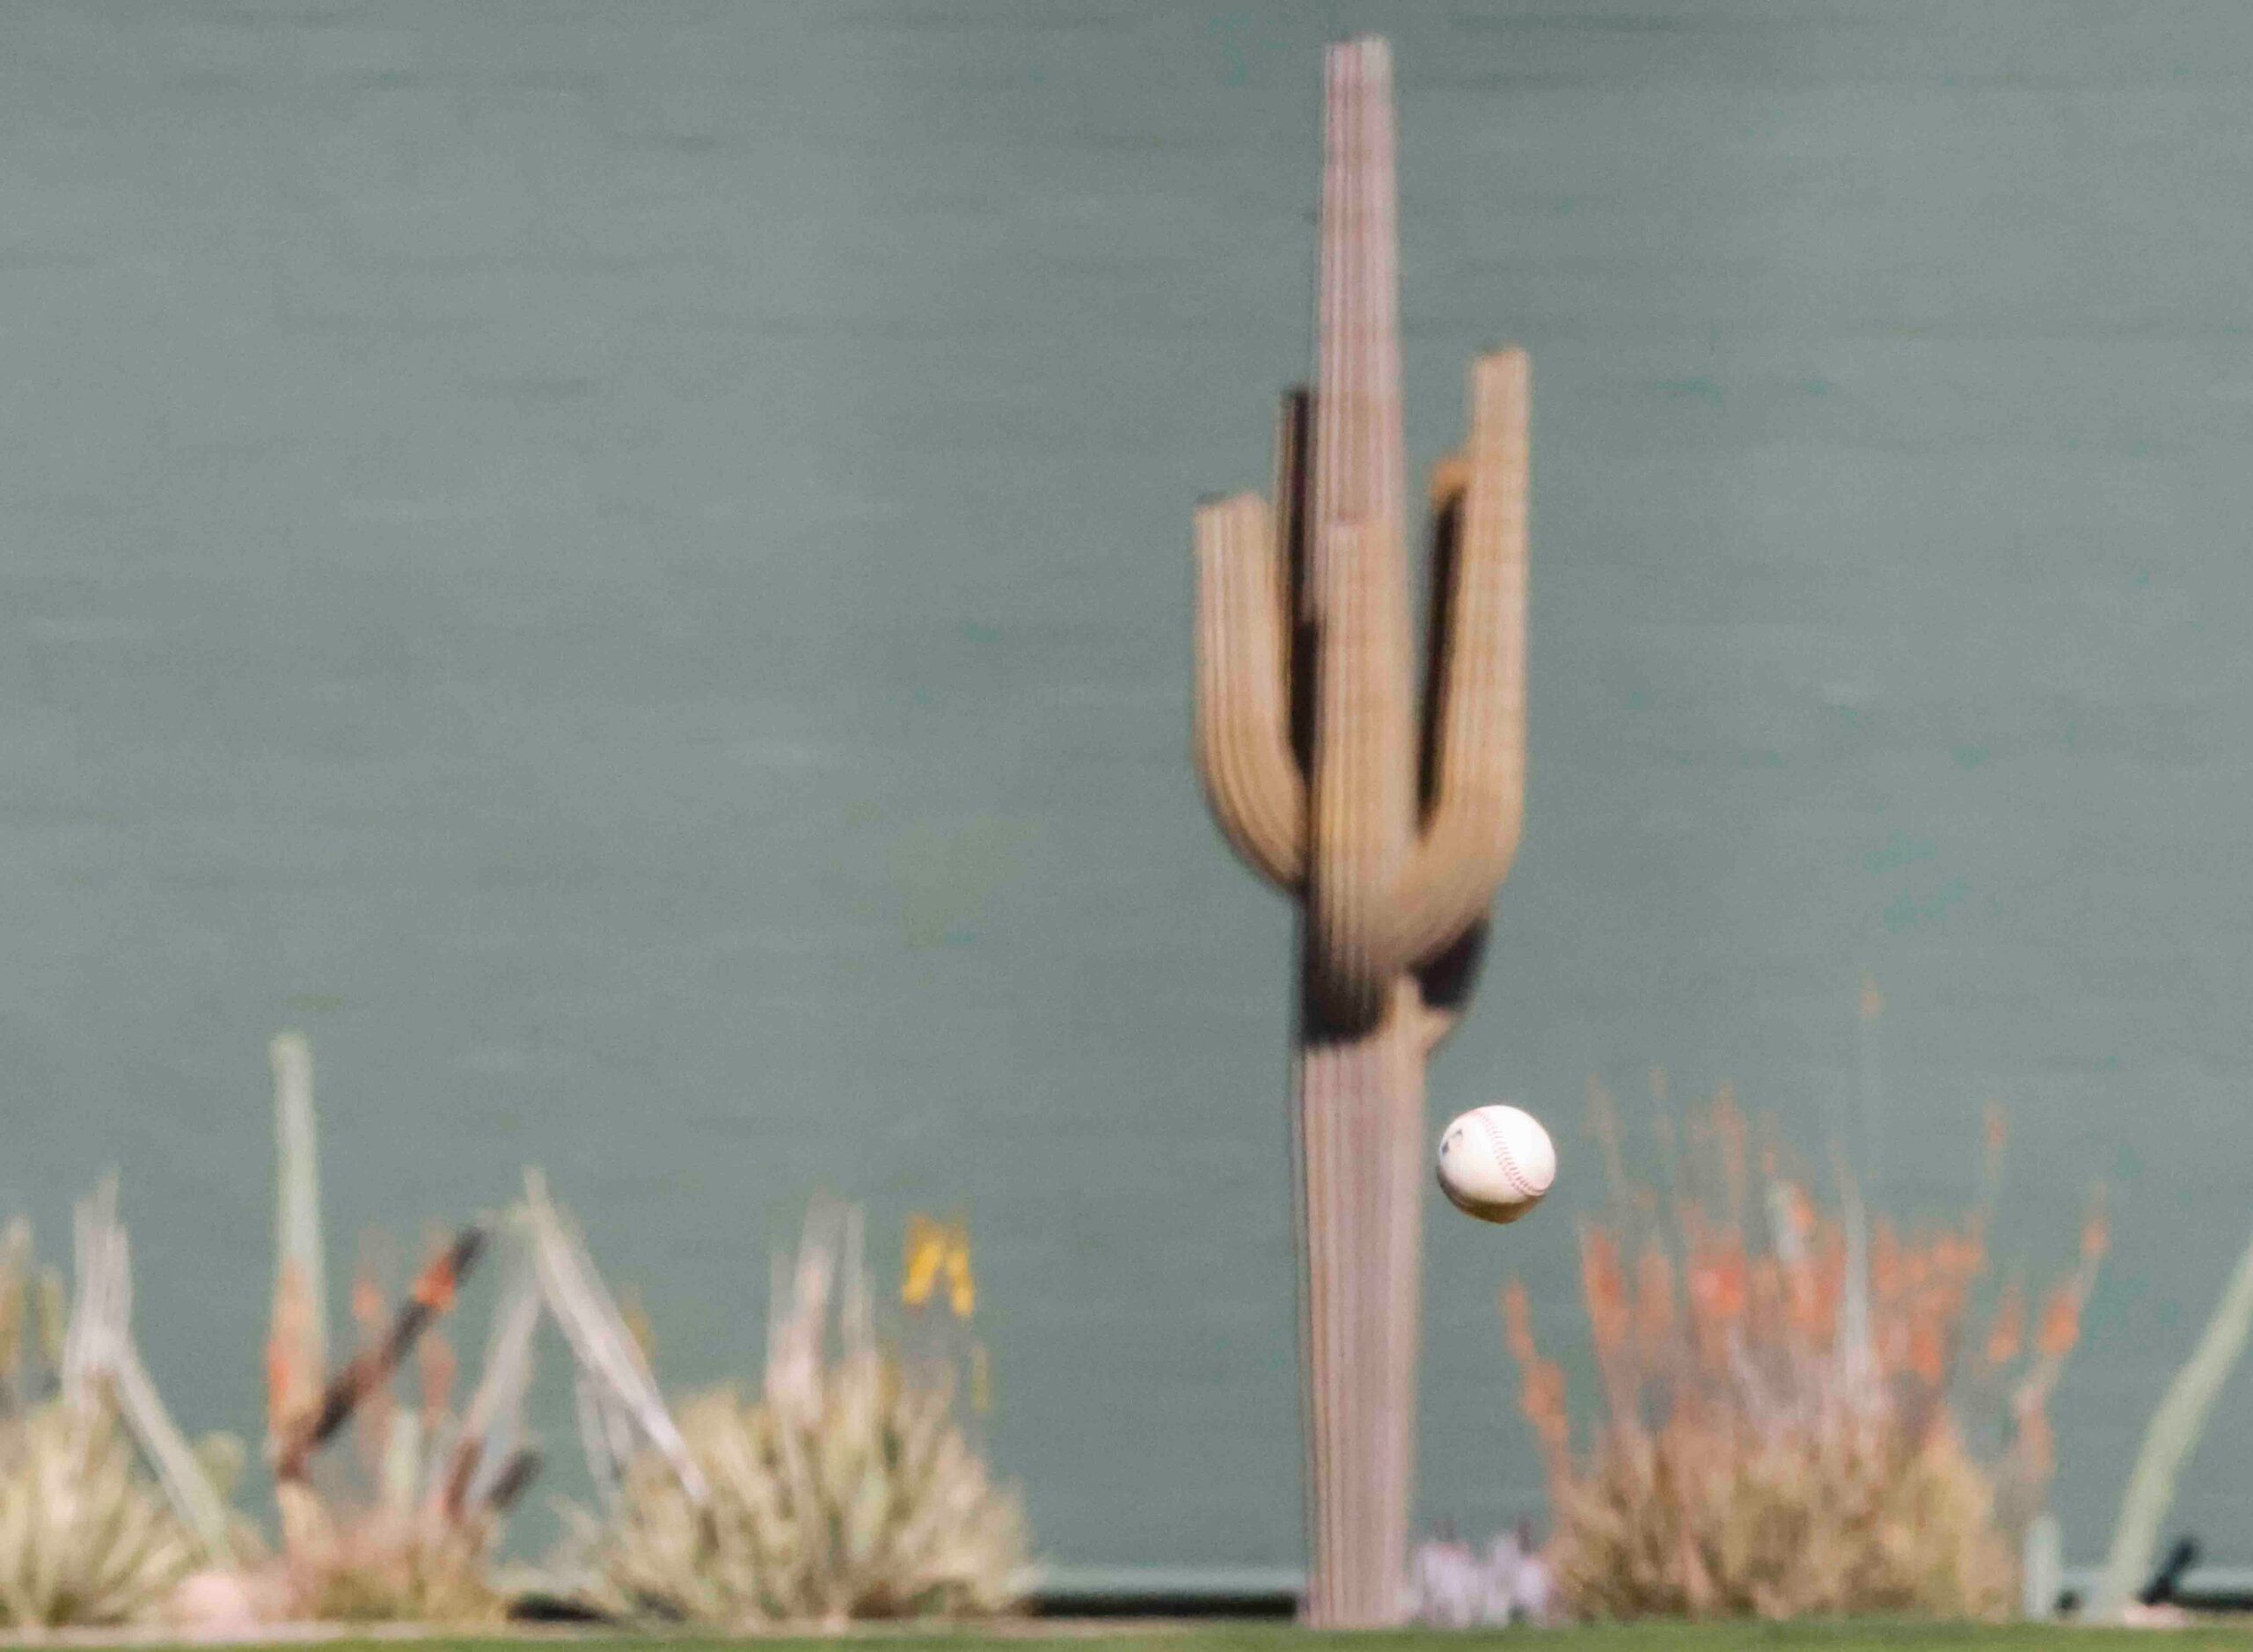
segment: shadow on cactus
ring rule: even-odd
[[[857,1212],[818,1208],[809,1217],[794,1269],[777,1259],[764,1383],[756,1398],[723,1388],[691,1400],[680,1413],[680,1431],[708,1489],[701,1506],[664,1460],[647,1453],[630,1464],[611,1506],[600,1515],[575,1509],[573,1554],[588,1604],[607,1615],[737,1630],[784,1623],[838,1624],[852,1619],[983,1616],[1006,1612],[1020,1602],[1027,1580],[1027,1537],[1016,1498],[996,1484],[960,1412],[962,1358],[909,1355],[877,1334]],[[966,1252],[943,1252],[925,1265],[947,1277],[947,1301],[966,1316],[970,1296]]]
[[[1549,1555],[1564,1605],[1582,1618],[1906,1614],[1993,1619],[2017,1607],[2019,1539],[2040,1509],[2053,1467],[2046,1406],[2072,1347],[2106,1241],[2101,1207],[2091,1208],[2076,1262],[2050,1290],[2031,1328],[2025,1290],[2015,1280],[1989,1287],[1988,1223],[2004,1135],[2000,1113],[1990,1113],[1981,1195],[1958,1221],[1906,1234],[1864,1216],[1854,1184],[1841,1170],[1837,1207],[1824,1210],[1775,1145],[1752,1149],[1745,1120],[1726,1093],[1691,1118],[1686,1151],[1677,1154],[1671,1124],[1658,1122],[1674,1185],[1663,1192],[1627,1177],[1615,1117],[1599,1090],[1592,1106],[1612,1194],[1609,1210],[1582,1230],[1583,1290],[1601,1391],[1593,1441],[1575,1451],[1563,1371],[1538,1350],[1525,1291],[1514,1282],[1503,1294],[1508,1346],[1521,1372],[1524,1409],[1547,1459],[1554,1530]]]

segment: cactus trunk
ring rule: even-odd
[[[1328,55],[1315,388],[1287,395],[1278,430],[1276,498],[1240,495],[1199,508],[1196,752],[1203,781],[1219,827],[1244,862],[1299,904],[1301,1003],[1294,1074],[1294,1174],[1299,1221],[1310,1577],[1304,1616],[1315,1627],[1380,1626],[1402,1621],[1413,1489],[1426,1058],[1460,1009],[1486,931],[1486,910],[1514,855],[1522,809],[1527,369],[1522,352],[1482,356],[1470,374],[1468,440],[1433,478],[1434,615],[1421,705],[1410,607],[1398,335],[1397,243],[1390,55],[1381,40],[1334,46]]]
[[[1323,1627],[1377,1626],[1399,1621],[1413,1486],[1423,1149],[1424,1048],[1416,1028],[1413,984],[1404,982],[1374,1026],[1342,1029],[1330,1025],[1310,981],[1295,1064],[1298,1202],[1304,1216],[1302,1322],[1311,1561],[1305,1617]]]

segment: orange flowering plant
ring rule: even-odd
[[[535,1454],[523,1450],[496,1464],[481,1459],[485,1440],[455,1409],[457,1356],[436,1324],[455,1307],[461,1282],[486,1245],[486,1231],[473,1225],[435,1245],[401,1301],[391,1301],[371,1263],[363,1262],[349,1294],[359,1347],[340,1369],[328,1371],[302,1268],[285,1262],[277,1283],[274,1329],[267,1348],[268,1411],[282,1539],[278,1567],[245,1603],[267,1615],[363,1621],[394,1619],[462,1623],[499,1620],[503,1602],[486,1577],[501,1520],[538,1467]],[[358,1475],[334,1463],[322,1473],[314,1460],[322,1444],[340,1438],[348,1425],[356,1436]],[[414,1401],[403,1407],[393,1385],[412,1359]]]
[[[2054,1465],[2047,1406],[2079,1327],[2107,1239],[2101,1197],[2092,1199],[2075,1261],[2046,1292],[2032,1325],[2023,1284],[1990,1282],[1988,1226],[2006,1130],[2000,1108],[1988,1109],[1979,1195],[1957,1220],[1906,1232],[1868,1213],[1843,1167],[1827,1210],[1771,1138],[1759,1143],[1728,1092],[1691,1115],[1682,1144],[1662,1119],[1659,1144],[1673,1172],[1664,1190],[1630,1179],[1611,1100],[1591,1087],[1591,1115],[1610,1190],[1607,1209],[1581,1228],[1581,1282],[1601,1397],[1591,1437],[1576,1449],[1563,1368],[1540,1351],[1525,1289],[1513,1281],[1503,1293],[1506,1342],[1521,1375],[1522,1408],[1546,1460],[1554,1523],[1551,1559],[1562,1603],[1585,1618],[1911,1612],[1996,1617],[2015,1607],[2019,1535],[2041,1506]]]

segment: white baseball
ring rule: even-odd
[[[1496,1224],[1511,1224],[1525,1215],[1552,1187],[1557,1168],[1555,1147],[1547,1129],[1532,1115],[1515,1107],[1497,1104],[1478,1107],[1456,1118],[1442,1134],[1437,1161],[1438,1184],[1452,1203],[1472,1217]]]

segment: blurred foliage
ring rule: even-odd
[[[1662,1114],[1657,1144],[1670,1171],[1664,1192],[1628,1177],[1616,1114],[1598,1090],[1591,1104],[1608,1184],[1609,1207],[1581,1232],[1582,1286],[1600,1391],[1592,1441],[1576,1451],[1564,1371],[1537,1349],[1525,1292],[1514,1281],[1503,1294],[1508,1344],[1521,1373],[1523,1406],[1546,1457],[1554,1528],[1549,1551],[1563,1605],[1580,1618],[1895,1613],[1993,1619],[2016,1609],[2019,1534],[2039,1509],[2055,1465],[2046,1406],[2078,1330],[2106,1239],[2101,1203],[2091,1207],[2076,1264],[2049,1290],[2030,1327],[2027,1291],[2014,1279],[1990,1290],[1987,1230],[2005,1135],[2000,1112],[1989,1112],[1980,1195],[1961,1220],[1905,1234],[1865,1213],[1851,1177],[1839,1172],[1837,1208],[1824,1210],[1773,1141],[1753,1147],[1746,1121],[1726,1093],[1690,1117],[1682,1142]]]
[[[969,1327],[977,1297],[966,1229],[917,1220],[903,1268],[910,1317],[944,1346],[911,1356],[875,1335],[857,1212],[816,1210],[791,1274],[778,1257],[764,1390],[754,1403],[709,1393],[677,1426],[650,1370],[647,1327],[607,1290],[578,1231],[535,1170],[506,1214],[441,1237],[404,1290],[391,1291],[384,1266],[363,1262],[350,1291],[351,1344],[332,1359],[310,1047],[287,1034],[273,1042],[277,1126],[276,1263],[265,1372],[281,1543],[271,1553],[229,1502],[242,1452],[224,1439],[191,1449],[170,1420],[132,1343],[129,1249],[111,1182],[77,1208],[75,1287],[36,1263],[26,1223],[0,1233],[0,1626],[116,1625],[160,1618],[188,1634],[244,1635],[283,1620],[494,1626],[507,1617],[494,1563],[504,1522],[539,1465],[524,1414],[538,1324],[552,1319],[573,1356],[582,1436],[603,1512],[574,1511],[578,1571],[565,1584],[613,1613],[726,1626],[994,1613],[1015,1604],[1027,1575],[1023,1526],[1015,1499],[995,1486],[955,1401],[967,1369],[973,1412],[984,1409],[987,1366]],[[476,1388],[457,1404],[460,1363],[443,1330],[463,1279],[497,1237],[506,1268]]]
[[[179,1517],[116,1405],[118,1365],[123,1362],[138,1385],[147,1382],[124,1339],[128,1296],[75,1316],[62,1275],[37,1261],[29,1222],[18,1217],[0,1238],[0,1626],[18,1629],[120,1626],[157,1619],[179,1583],[208,1557],[208,1544]],[[216,1437],[187,1457],[183,1472],[199,1476],[221,1509],[239,1464],[239,1449]],[[113,1188],[81,1206],[81,1243],[111,1237],[111,1228],[86,1225],[94,1217],[113,1218]],[[122,1246],[109,1261],[124,1266]],[[145,1413],[154,1396],[138,1395]],[[92,1335],[99,1319],[107,1340]]]
[[[455,1307],[460,1283],[486,1246],[487,1231],[474,1224],[438,1242],[406,1290],[394,1302],[374,1261],[363,1261],[350,1293],[356,1341],[348,1358],[331,1370],[311,1052],[301,1034],[282,1034],[271,1044],[276,1107],[276,1272],[267,1361],[269,1444],[275,1464],[282,1549],[252,1592],[265,1615],[349,1622],[404,1621],[457,1626],[501,1622],[504,1599],[489,1580],[494,1552],[507,1513],[531,1473],[531,1458],[508,1454],[523,1397],[525,1328],[511,1334],[516,1298],[505,1302],[487,1378],[463,1415],[453,1406],[458,1360],[436,1324]],[[349,1428],[358,1451],[316,1459]],[[404,1402],[395,1390],[411,1370],[413,1397]]]
[[[2192,1353],[2176,1374],[2147,1425],[2123,1500],[2105,1565],[2088,1602],[2088,1615],[2097,1621],[2121,1618],[2136,1604],[2136,1596],[2152,1575],[2163,1523],[2173,1502],[2177,1474],[2193,1454],[2212,1418],[2216,1402],[2253,1335],[2253,1242],[2248,1243]]]
[[[79,1407],[56,1398],[0,1422],[0,1624],[11,1628],[121,1626],[156,1618],[204,1553],[201,1545],[170,1510],[161,1493],[140,1466],[131,1441],[108,1406]]]
[[[681,1413],[681,1433],[709,1488],[701,1506],[667,1464],[647,1453],[630,1465],[618,1499],[605,1518],[577,1512],[577,1546],[589,1604],[615,1617],[664,1619],[732,1631],[777,1624],[997,1614],[1018,1604],[1027,1576],[1026,1534],[1016,1498],[997,1487],[957,1410],[961,1358],[911,1357],[878,1337],[863,1260],[859,1212],[816,1210],[790,1275],[777,1262],[763,1391],[753,1400],[724,1389],[694,1398]],[[921,1227],[907,1254],[908,1297],[940,1301],[965,1320],[975,1300],[965,1242],[944,1243]]]
[[[363,1269],[352,1291],[358,1340],[354,1356],[333,1377],[297,1363],[311,1339],[292,1338],[288,1284],[278,1295],[276,1330],[269,1352],[271,1424],[274,1432],[282,1543],[271,1597],[289,1618],[347,1622],[400,1621],[463,1627],[499,1623],[505,1618],[505,1599],[490,1580],[494,1552],[507,1513],[530,1475],[530,1464],[486,1463],[486,1431],[471,1427],[453,1404],[458,1361],[435,1322],[453,1306],[459,1278],[483,1244],[481,1230],[472,1229],[433,1253],[401,1302],[392,1303],[371,1269]],[[348,1422],[358,1449],[345,1458],[315,1464],[313,1449],[340,1434]],[[404,1402],[394,1388],[412,1356],[413,1395]]]

